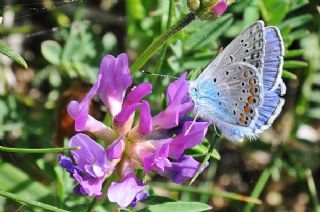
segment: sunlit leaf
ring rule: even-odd
[[[25,68],[28,68],[26,61],[17,53],[11,49],[2,41],[0,41],[0,53],[2,53],[2,54],[7,56],[8,57],[13,60],[20,65]]]
[[[52,64],[57,65],[59,65],[61,61],[61,58],[62,48],[58,42],[52,40],[48,40],[43,42],[42,41],[41,48],[41,52],[45,59]]]
[[[152,205],[144,209],[138,211],[141,212],[161,212],[165,211],[184,212],[194,212],[207,211],[211,209],[211,207],[210,206],[203,203],[195,202],[183,202],[177,201],[179,202],[164,202],[166,203]]]

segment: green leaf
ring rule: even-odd
[[[142,202],[145,204],[150,205],[154,205],[163,203],[168,202],[175,202],[177,201],[170,198],[161,196],[149,196],[148,198],[143,200]]]
[[[164,202],[166,203],[152,205],[139,211],[142,212],[161,212],[165,211],[182,212],[194,212],[207,211],[213,208],[210,206],[203,203],[195,202]]]
[[[312,118],[319,119],[320,119],[320,107],[315,108],[309,109],[307,115]]]
[[[231,15],[226,15],[221,18],[215,21],[204,21],[208,24],[205,24],[204,26],[199,29],[199,28],[193,33],[190,36],[185,42],[184,45],[186,50],[188,51],[192,49],[198,48],[208,43],[213,41],[220,35],[231,25],[232,21]],[[195,26],[198,26],[196,25],[198,21],[196,21],[192,24]]]
[[[275,25],[281,22],[285,17],[289,10],[289,2],[286,0],[280,0],[276,1],[272,0],[266,0],[261,2],[261,7],[263,7],[263,12],[262,14],[268,25]]]
[[[51,40],[47,40],[47,41],[42,42],[41,47],[41,52],[45,59],[49,62],[55,65],[59,65],[61,61],[61,55],[62,49],[60,45],[60,44],[55,41]]]
[[[11,164],[2,162],[0,165],[0,190],[3,191],[13,193],[19,197],[28,197],[28,202],[33,201],[39,201],[44,202],[48,204],[52,204],[56,201],[50,190],[50,186],[45,186],[37,182],[25,173]],[[8,197],[6,198],[11,198],[4,194],[3,196]]]
[[[308,67],[308,63],[303,61],[296,61],[292,60],[288,60],[286,61],[285,62],[283,68],[286,69],[291,69],[304,68]]]
[[[291,58],[296,57],[303,56],[304,52],[304,49],[298,49],[294,50],[290,50],[286,51],[285,56],[285,58]]]
[[[21,56],[11,49],[2,41],[0,41],[0,53],[4,54],[5,55],[16,62],[17,63],[23,67],[27,69],[28,67],[26,62]]]
[[[205,155],[208,153],[208,148],[206,146],[202,145],[198,145],[193,148],[191,149],[194,150],[196,154]],[[220,160],[221,158],[220,154],[219,153],[216,149],[213,149],[213,152],[211,153],[211,157],[215,159],[216,160]]]
[[[297,78],[298,77],[294,74],[286,70],[283,70],[282,77],[284,78],[296,80]]]
[[[286,20],[278,25],[279,28],[282,29],[288,27],[291,29],[299,27],[306,24],[308,22],[313,19],[312,15],[310,14],[305,14],[307,15],[296,16],[292,18]]]
[[[291,11],[298,9],[304,6],[309,3],[309,0],[294,0],[296,1],[291,1],[290,10]]]
[[[314,73],[313,79],[313,83],[317,85],[320,85],[320,73],[316,73],[315,75]]]
[[[310,101],[314,101],[315,102],[320,103],[320,91],[313,90],[310,94],[310,95],[309,97]]]

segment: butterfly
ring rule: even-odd
[[[286,87],[281,78],[282,73],[283,59],[285,51],[282,37],[277,27],[265,27],[264,21],[257,21],[246,29],[240,34],[211,62],[206,67],[196,80],[189,82],[189,94],[194,103],[194,112],[198,114],[201,118],[211,121],[221,132],[223,136],[230,140],[240,142],[246,139],[255,139],[262,132],[270,127],[281,111],[285,101],[282,97],[286,92]]]

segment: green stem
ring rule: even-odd
[[[20,148],[16,148],[6,147],[0,146],[0,151],[6,152],[23,153],[56,153],[79,149],[79,147],[71,147],[53,148],[35,149]]]
[[[0,190],[0,195],[7,198],[21,203],[25,203],[25,204],[41,208],[46,210],[47,211],[63,212],[67,212],[67,211],[53,206],[36,201],[32,200],[29,198],[19,196],[2,190]]]
[[[207,153],[198,170],[195,174],[191,180],[189,184],[190,185],[194,182],[205,167],[211,156],[215,148],[217,143],[221,140],[221,137],[220,136],[216,136],[215,138],[214,136],[212,143],[210,145]]]
[[[320,206],[318,198],[317,190],[315,184],[312,174],[311,170],[309,169],[308,168],[305,172],[305,174],[307,181],[309,189],[312,199],[315,209],[316,212],[320,212]]]
[[[161,46],[167,42],[172,37],[190,23],[195,19],[195,13],[191,12],[185,16],[168,30],[168,31],[162,34],[153,41],[147,48],[135,61],[130,68],[133,75],[154,55]]]
[[[157,66],[155,74],[156,73],[160,73],[161,71],[162,66],[164,62],[167,50],[167,44],[164,44],[164,45],[161,51],[160,56],[161,54],[159,62]],[[172,19],[173,2],[173,0],[170,0],[169,3],[169,8],[167,24],[166,29],[167,31],[171,25]]]
[[[267,168],[266,168],[260,176],[258,181],[255,187],[250,196],[254,198],[258,198],[260,195],[262,191],[269,179],[271,175],[271,168],[269,167]],[[254,204],[250,203],[249,203],[245,206],[244,211],[245,212],[250,212],[254,206]]]
[[[162,183],[156,182],[158,183],[148,183],[151,184],[153,186],[157,186],[171,190],[183,191],[201,194],[205,194],[213,196],[218,196],[226,198],[244,202],[249,202],[255,204],[262,204],[262,201],[256,198],[254,198],[246,196],[239,194],[234,193],[225,191],[214,190],[210,189],[211,190],[205,189],[204,189],[192,186],[186,186],[168,183]]]

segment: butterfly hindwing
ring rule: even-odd
[[[202,117],[213,121],[214,123],[219,122],[225,122],[229,124],[248,127],[257,119],[258,115],[257,109],[263,102],[263,97],[262,95],[263,91],[261,74],[259,72],[255,67],[247,63],[241,62],[234,63],[225,68],[213,73],[210,77],[203,78],[199,78],[195,81],[190,83],[191,93],[192,98],[195,104],[196,109]]]

